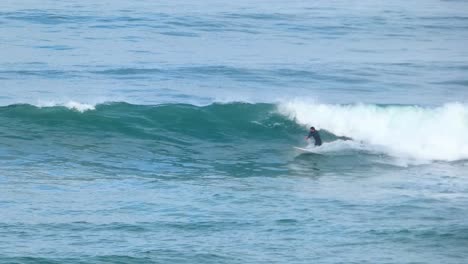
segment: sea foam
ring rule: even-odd
[[[35,104],[34,105],[41,108],[46,107],[53,107],[60,106],[65,107],[71,110],[75,110],[80,112],[84,112],[90,110],[95,110],[95,104],[79,103],[81,102],[71,101],[63,102],[59,103],[52,101],[40,101]]]
[[[314,126],[319,129],[324,129],[338,136],[350,137],[392,156],[421,160],[431,160],[452,161],[468,159],[468,105],[460,103],[448,103],[438,107],[404,106],[384,106],[365,104],[339,105],[300,101],[295,100],[280,104],[277,109],[286,116],[305,126]]]

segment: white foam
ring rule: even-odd
[[[348,140],[336,140],[336,141],[325,143],[320,146],[315,146],[311,143],[306,147],[309,148],[314,151],[313,152],[326,154],[327,153],[337,153],[338,155],[343,154],[348,154],[348,150],[354,150],[352,151],[358,150],[368,152],[374,152],[374,150],[369,148],[369,146],[364,144],[360,142]]]
[[[70,101],[66,103],[65,102],[64,106],[70,109],[76,110],[80,112],[82,112],[90,110],[95,110],[95,105],[88,104],[71,101]]]
[[[417,160],[434,160],[451,161],[468,159],[468,105],[460,103],[449,103],[439,107],[431,108],[416,106],[381,106],[364,104],[344,105],[323,104],[315,102],[308,102],[295,100],[280,104],[278,108],[280,112],[304,126],[314,126],[319,129],[325,129],[338,136],[346,136],[365,143],[374,149],[399,158],[407,158]]]
[[[75,111],[83,112],[91,110],[95,110],[95,104],[91,104],[81,103],[74,101],[62,102],[58,103],[53,101],[39,101],[38,103],[33,105],[40,107],[49,107],[62,106],[72,110],[77,110]]]

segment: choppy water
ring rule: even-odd
[[[468,1],[358,1],[238,1],[230,3],[218,1],[29,1],[0,2],[0,263],[466,263],[468,258],[468,126]],[[325,144],[310,153],[300,153],[292,147],[307,145],[303,138],[312,124],[319,129]]]

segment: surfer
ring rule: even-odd
[[[315,146],[320,146],[322,143],[322,141],[318,132],[314,127],[310,127],[310,131],[307,137],[306,136],[306,140],[311,139],[309,138],[313,137],[315,142]]]

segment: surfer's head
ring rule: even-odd
[[[310,131],[315,131],[315,129],[312,125],[312,127],[310,127]]]

